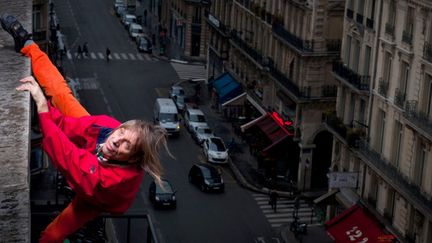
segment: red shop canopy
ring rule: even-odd
[[[328,233],[333,240],[337,243],[342,243],[349,242],[358,243],[369,242],[367,243],[376,242],[390,242],[394,237],[383,232],[381,228],[374,218],[362,207],[358,205],[353,206],[334,218],[326,222],[325,225]]]

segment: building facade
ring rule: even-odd
[[[402,242],[432,242],[432,153],[430,148],[432,141],[432,48],[430,44],[432,39],[432,3],[427,1],[385,0],[366,0],[356,1],[350,0],[346,4],[343,32],[343,45],[340,61],[334,63],[332,74],[339,83],[336,110],[336,116],[330,114],[326,119],[326,124],[334,136],[334,140],[331,170],[339,172],[355,172],[358,176],[357,188],[340,190],[337,197],[339,206],[328,207],[328,216],[333,217],[340,208],[349,208],[354,202],[359,202],[366,206],[386,228]]]
[[[259,0],[227,1],[217,0],[213,2],[207,19],[209,33],[208,62],[208,69],[210,80],[227,72],[244,87],[247,99],[261,113],[271,112],[276,115],[277,120],[291,125],[292,133],[291,142],[284,145],[286,152],[279,162],[286,165],[285,171],[277,172],[289,174],[295,181],[298,188],[306,191],[327,188],[327,173],[331,163],[332,136],[322,123],[322,115],[334,111],[337,89],[336,82],[330,73],[333,61],[339,57],[342,32],[344,1],[330,1],[326,0],[314,1],[284,0],[270,1]]]
[[[210,1],[198,0],[169,0],[167,1],[161,1],[161,12],[160,28],[165,31],[171,45],[176,45],[183,51],[182,56],[187,59],[201,60],[205,60],[206,53],[205,49],[207,40],[207,34],[205,26],[205,17],[210,6]]]

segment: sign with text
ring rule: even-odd
[[[358,174],[358,172],[332,172],[328,174],[329,182],[329,188],[357,188]]]

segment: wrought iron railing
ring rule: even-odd
[[[389,35],[394,36],[394,32],[395,28],[393,24],[387,23],[385,25],[385,33]]]
[[[359,145],[359,141],[365,137],[366,135],[366,129],[364,126],[360,126],[353,124],[348,125],[344,124],[341,118],[337,117],[336,112],[329,112],[331,113],[327,113],[323,114],[323,120],[327,125],[333,132],[338,134],[338,136],[344,140],[350,147],[357,148]]]
[[[412,44],[412,37],[413,39],[412,33],[409,32],[404,30],[402,34],[402,41],[410,45]]]
[[[340,77],[358,89],[364,91],[368,91],[370,86],[370,76],[363,76],[358,74],[354,71],[347,67],[343,62],[339,61],[335,61],[333,64],[333,72],[337,74]]]
[[[228,27],[219,21],[218,24],[218,26],[213,23],[209,18],[209,17],[212,14],[208,14],[210,15],[207,17],[207,23],[208,23],[214,28],[218,30],[224,34],[228,36],[229,36],[229,31],[230,31]],[[212,17],[214,17],[213,15]]]
[[[389,83],[388,81],[383,79],[384,78],[380,78],[379,80],[378,89],[378,93],[381,95],[385,97],[387,97],[388,93]]]
[[[424,112],[419,111],[418,106],[418,101],[414,100],[409,100],[405,102],[405,112],[404,114],[406,118],[410,121],[416,126],[421,129],[430,136],[432,136],[432,118],[431,114],[428,114]]]
[[[425,42],[424,45],[424,51],[423,55],[424,59],[425,59],[430,62],[432,62],[432,44],[428,42]]]
[[[405,101],[406,94],[398,88],[395,91],[394,104],[403,109],[404,109]]]
[[[278,23],[274,23],[272,26],[272,31],[278,36],[284,40],[291,44],[298,49],[303,52],[312,52],[314,44],[313,40],[304,40],[285,29],[284,26]]]
[[[415,205],[428,210],[430,215],[432,212],[432,205],[428,199],[421,193],[420,187],[411,182],[406,179],[406,176],[399,172],[397,168],[391,165],[391,163],[382,157],[382,155],[374,150],[365,139],[360,139],[358,149],[359,153],[364,156],[365,159],[376,168],[376,170],[383,174],[386,178],[384,179],[390,180],[388,183],[394,186],[396,190],[400,190],[404,192],[405,195],[409,195],[408,198],[415,202]]]
[[[254,60],[261,65],[263,65],[263,63],[264,59],[262,55],[256,51],[257,50],[247,44],[243,39],[238,36],[238,32],[236,31],[232,31],[231,34],[231,40],[240,48],[245,52]]]

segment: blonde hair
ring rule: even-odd
[[[163,171],[161,163],[159,157],[161,148],[164,148],[167,152],[169,156],[173,157],[169,150],[167,146],[167,135],[165,129],[161,127],[145,121],[139,120],[130,120],[123,123],[118,127],[116,129],[124,128],[125,129],[136,132],[138,134],[136,143],[134,146],[134,152],[130,161],[143,169],[147,172],[154,178],[155,182],[161,185],[161,178]]]

